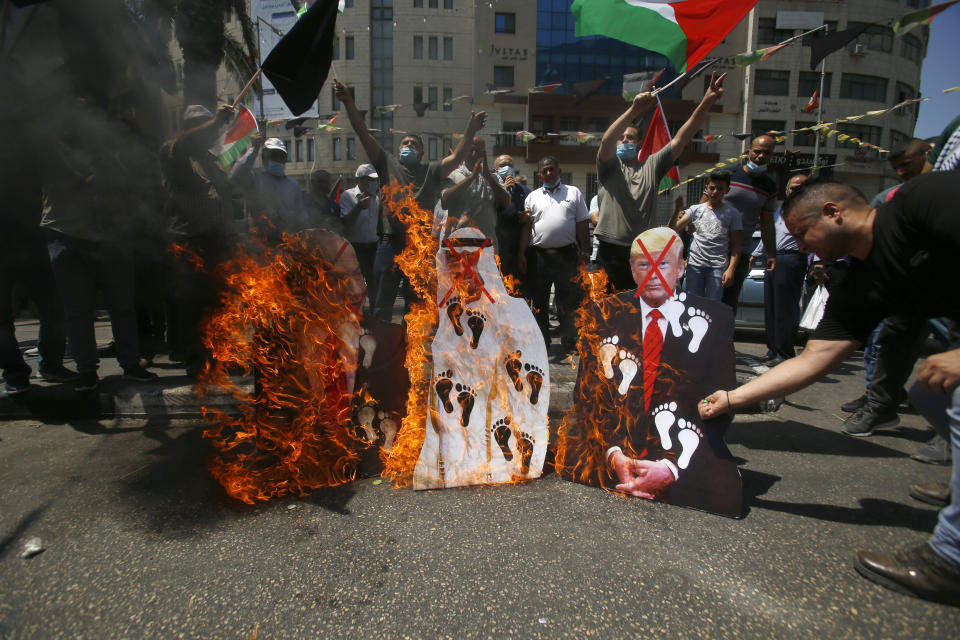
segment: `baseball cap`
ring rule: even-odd
[[[373,179],[378,179],[379,177],[376,172],[375,167],[371,164],[361,164],[357,169],[355,175],[358,178],[363,177]]]
[[[267,149],[279,150],[286,154],[287,154],[287,150],[282,140],[274,137],[266,139],[263,146]]]
[[[182,117],[182,122],[185,124],[197,120],[207,120],[213,117],[213,115],[204,105],[194,104],[186,107]]]

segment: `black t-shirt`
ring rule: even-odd
[[[440,195],[443,178],[440,174],[441,163],[437,161],[432,161],[427,164],[419,163],[410,166],[400,163],[397,158],[382,151],[373,164],[378,174],[381,187],[386,186],[393,177],[402,185],[412,185],[414,194],[419,205],[428,211],[432,211]],[[396,217],[387,211],[382,220],[382,233],[390,235],[403,235],[405,230]]]
[[[954,209],[960,198],[960,173],[952,171],[930,173],[913,179],[903,185],[891,200],[878,207],[873,226],[873,246],[865,260],[853,259],[844,281],[832,289],[822,320],[813,335],[814,339],[864,341],[882,318],[892,315],[910,315],[924,318],[947,317],[960,321],[960,281],[957,277],[957,260],[960,253],[960,217]]]

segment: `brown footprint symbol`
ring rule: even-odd
[[[518,434],[517,442],[521,463],[521,472],[524,476],[528,473],[533,452],[533,441],[530,435],[520,431]]]
[[[464,312],[464,308],[461,303],[459,297],[454,296],[450,300],[446,308],[446,312],[452,324],[457,336],[463,336],[464,330],[460,320]]]
[[[531,387],[531,392],[529,398],[530,403],[536,405],[539,398],[539,394],[542,387],[543,379],[543,370],[536,366],[528,363],[523,364],[524,370],[528,371],[526,378],[528,383]]]
[[[466,312],[468,316],[467,325],[470,328],[472,335],[470,344],[471,348],[476,349],[479,343],[480,338],[484,329],[486,319],[484,315],[478,311],[473,311],[467,308]]]
[[[522,354],[520,350],[509,353],[506,358],[504,365],[507,373],[512,381],[515,388],[518,392],[523,390],[523,384],[520,372],[522,368],[522,363],[521,358]]]
[[[450,369],[436,376],[434,380],[434,384],[436,392],[444,408],[447,413],[452,413],[454,407],[449,397],[450,393],[453,388],[453,383],[451,379],[452,373]]]
[[[460,422],[461,426],[466,427],[469,425],[470,417],[475,401],[475,392],[468,386],[457,382],[455,387],[457,394],[456,399],[461,408],[461,415]]]
[[[509,462],[513,459],[513,454],[509,446],[509,441],[512,431],[510,424],[511,421],[509,417],[504,417],[496,422],[493,428],[494,437],[502,452],[505,460]]]

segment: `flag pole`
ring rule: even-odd
[[[250,79],[243,88],[237,96],[232,106],[235,110],[238,107],[244,95],[249,91],[253,84],[262,73],[262,68],[258,68],[254,75]],[[262,110],[262,99],[261,101],[261,112]]]
[[[817,123],[819,125],[822,121],[822,110],[824,99],[825,63],[826,56],[821,61]],[[818,129],[815,139],[815,146],[813,163],[813,167],[811,171],[812,177],[816,177],[819,173],[819,156],[821,133]],[[823,25],[825,35],[829,33],[829,25]]]

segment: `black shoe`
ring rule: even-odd
[[[909,495],[919,501],[939,507],[944,507],[948,505],[950,501],[951,491],[949,485],[939,482],[929,482],[909,485]]]
[[[139,365],[123,368],[123,379],[133,380],[141,382],[149,382],[157,379],[158,375],[145,369]]]
[[[891,411],[879,411],[866,405],[845,421],[842,431],[848,435],[857,436],[869,436],[876,429],[896,426],[899,422],[899,418],[897,414]]]
[[[890,589],[919,598],[951,604],[960,604],[960,568],[942,558],[927,543],[917,547],[890,555],[858,551],[855,562],[855,568],[861,575],[874,582]]]
[[[938,434],[928,442],[918,447],[910,457],[917,461],[929,464],[940,465],[949,465],[952,461],[952,448],[949,442]]]
[[[72,371],[62,365],[49,369],[41,368],[39,371],[39,377],[48,382],[57,383],[62,383],[74,381],[78,379],[79,375],[77,372]]]
[[[116,357],[116,345],[114,341],[111,341],[107,343],[102,345],[98,345],[97,350],[97,355],[101,358]]]
[[[31,384],[28,380],[21,382],[5,382],[4,388],[7,395],[16,395],[24,393],[31,389]]]
[[[859,397],[845,403],[840,406],[841,410],[848,413],[855,413],[866,405],[867,399],[866,392]]]
[[[75,388],[79,392],[89,392],[97,389],[99,381],[98,376],[96,372],[79,372]]]

